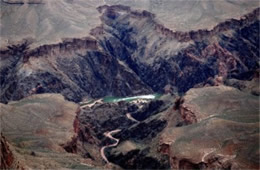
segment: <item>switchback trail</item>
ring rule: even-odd
[[[119,141],[120,140],[115,138],[111,135],[114,134],[115,134],[121,131],[121,129],[117,129],[109,132],[105,132],[104,135],[105,136],[109,138],[110,138],[110,139],[115,141],[115,143],[108,145],[102,147],[100,153],[101,151],[101,154],[102,158],[107,162],[105,163],[110,163],[105,155],[105,149],[110,147],[114,147],[118,145]]]
[[[105,149],[108,148],[117,146],[119,142],[119,139],[114,138],[112,135],[113,134],[115,134],[121,131],[121,129],[117,129],[109,132],[105,132],[104,135],[105,136],[115,141],[115,143],[108,145],[102,147],[100,153],[101,151],[101,157],[104,159],[106,163],[110,163],[105,155]],[[132,121],[136,122],[140,122],[139,121],[133,118],[129,112],[128,114],[127,112],[126,117]]]

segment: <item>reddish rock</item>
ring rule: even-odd
[[[1,132],[1,150],[0,154],[1,156],[1,160],[0,169],[8,169],[12,167],[14,161],[14,157],[12,151],[10,150],[8,142],[7,142],[5,137],[4,137]]]

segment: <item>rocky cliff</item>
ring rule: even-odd
[[[3,169],[20,169],[24,168],[20,165],[18,164],[20,163],[15,160],[14,152],[11,148],[11,146],[3,134],[1,132],[1,139],[0,137],[1,143],[0,148],[1,146],[1,151],[0,155],[1,157],[1,161],[0,168]]]
[[[33,50],[28,50],[28,42],[26,41],[21,44],[10,46],[1,52],[1,101],[6,102],[10,100],[16,100],[37,93],[62,93],[67,99],[78,102],[89,97],[95,98],[110,95],[122,96],[147,93],[151,91],[150,87],[143,83],[137,75],[122,62],[113,56],[107,54],[98,49],[96,41],[89,38],[83,39],[69,39],[63,41],[63,43],[51,45],[45,45]]]
[[[183,169],[227,169],[259,169],[259,155],[257,150],[259,133],[259,124],[258,109],[259,105],[257,96],[242,92],[236,89],[224,86],[219,86],[217,87],[212,87],[193,89],[189,90],[184,97],[178,114],[181,114],[184,121],[188,121],[190,125],[183,126],[176,128],[168,126],[161,137],[161,146],[167,149],[166,154],[170,156],[172,168]],[[189,117],[196,118],[196,121],[190,121]]]
[[[10,100],[16,100],[35,93],[51,92],[63,94],[66,98],[77,102],[89,97],[96,98],[108,95],[124,96],[128,95],[143,94],[151,92],[164,92],[166,87],[170,87],[172,93],[183,93],[193,87],[203,84],[213,85],[224,81],[231,78],[242,79],[249,79],[245,77],[245,73],[251,73],[259,68],[259,17],[259,8],[239,19],[231,19],[216,26],[211,30],[201,30],[186,32],[173,32],[156,22],[155,15],[147,11],[136,11],[127,6],[118,5],[114,6],[102,6],[97,9],[102,14],[101,18],[102,24],[90,32],[96,39],[87,37],[80,39],[64,39],[61,43],[50,45],[44,45],[31,50],[28,40],[1,50],[1,89],[1,101],[6,102]]]
[[[209,82],[216,77],[226,78],[235,77],[241,79],[241,74],[245,72],[249,72],[258,68],[259,40],[259,8],[237,20],[232,19],[217,25],[211,30],[201,30],[186,32],[174,32],[157,23],[154,15],[146,11],[136,11],[126,7],[118,6],[105,6],[98,8],[102,15],[101,19],[103,23],[98,29],[100,33],[96,34],[96,29],[92,30],[92,35],[96,36],[100,44],[104,49],[108,53],[122,60],[147,84],[155,91],[163,92],[165,87],[170,86],[181,94],[197,84]]]
[[[1,103],[1,112],[0,116],[1,120],[1,132],[5,136],[3,137],[1,133],[1,168],[6,169],[6,168],[17,169],[46,169],[69,168],[90,168],[94,166],[92,161],[89,159],[84,159],[79,155],[68,153],[64,147],[67,143],[71,143],[78,135],[76,126],[75,125],[75,118],[79,108],[80,107],[76,104],[65,100],[61,95],[55,94],[43,94],[39,95],[34,95],[23,99],[19,101],[10,103],[7,105]]]

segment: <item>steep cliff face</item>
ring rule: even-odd
[[[87,37],[86,39],[76,39],[64,40],[63,43],[51,45],[45,45],[33,50],[28,50],[28,46],[27,41],[21,44],[8,47],[5,51],[2,51],[1,60],[1,101],[6,102],[10,100],[16,100],[35,93],[47,93],[51,92],[63,94],[67,99],[79,102],[85,97],[91,97],[95,98],[108,95],[123,96],[137,94],[142,94],[151,92],[151,89],[139,79],[137,75],[125,65],[116,58],[99,50],[96,41]]]
[[[102,25],[92,30],[92,35],[96,36],[100,44],[107,53],[122,60],[147,84],[155,91],[162,91],[167,85],[172,87],[182,93],[199,83],[205,82],[217,76],[224,78],[234,77],[241,78],[240,74],[258,68],[259,49],[257,48],[259,45],[259,8],[237,20],[232,19],[217,25],[211,30],[201,30],[186,32],[175,32],[158,23],[155,19],[155,15],[146,11],[138,11],[132,10],[128,7],[118,5],[116,6],[104,6],[97,8],[101,13]]]
[[[136,11],[127,6],[117,5],[115,6],[102,6],[97,9],[101,14],[102,25],[91,30],[91,34],[97,39],[87,37],[80,39],[64,39],[61,43],[50,45],[44,45],[34,49],[30,49],[30,41],[28,40],[1,50],[1,102],[20,99],[31,94],[51,92],[63,94],[67,99],[78,102],[87,97],[98,98],[108,95],[123,96],[156,92],[164,92],[166,88],[173,92],[183,93],[195,86],[222,84],[224,80],[231,78],[250,80],[244,76],[245,71],[250,73],[259,68],[259,17],[259,8],[237,20],[233,19],[219,24],[210,30],[201,30],[186,32],[174,32],[159,24],[155,15],[147,11]]]

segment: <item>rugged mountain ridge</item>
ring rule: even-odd
[[[210,81],[216,77],[220,77],[224,78],[234,77],[238,78],[240,74],[259,68],[258,62],[259,54],[259,23],[259,8],[238,20],[232,20],[219,24],[212,31],[202,30],[181,33],[169,31],[173,36],[165,35],[163,31],[158,34],[158,25],[154,19],[154,15],[146,11],[135,11],[123,6],[103,6],[98,9],[102,14],[101,19],[103,23],[98,29],[97,34],[95,34],[96,30],[92,30],[92,35],[96,36],[100,44],[107,53],[122,60],[147,84],[156,92],[163,92],[165,87],[170,86],[175,90],[182,93],[199,83]]]
[[[92,39],[86,38],[87,39],[66,40],[62,43],[55,45],[45,45],[31,51],[29,50],[27,41],[21,44],[12,46],[1,52],[1,101],[6,102],[10,100],[16,100],[35,93],[42,93],[51,92],[62,93],[67,99],[79,102],[85,97],[100,97],[112,94],[114,95],[123,96],[134,94],[143,94],[151,91],[149,87],[142,82],[130,69],[117,59],[97,49],[96,41]],[[128,77],[127,81],[123,80],[125,76]]]
[[[202,30],[187,32],[175,32],[169,31],[155,21],[155,15],[147,11],[136,11],[127,6],[118,5],[114,6],[102,6],[97,9],[102,13],[101,20],[103,24],[90,32],[96,39],[87,37],[80,39],[66,39],[61,43],[50,45],[46,45],[30,50],[30,41],[26,40],[17,45],[13,45],[1,50],[1,60],[2,64],[1,71],[1,101],[6,102],[10,100],[16,100],[34,93],[50,92],[61,93],[69,100],[80,101],[87,97],[100,97],[108,95],[115,95],[122,96],[138,94],[144,94],[150,92],[164,92],[165,89],[170,88],[172,93],[183,93],[198,84],[211,84],[218,79],[236,78],[241,79],[244,72],[251,72],[258,68],[259,44],[259,8],[246,15],[239,20],[234,19],[221,23],[210,31]],[[123,81],[124,77],[128,77],[128,82]],[[45,63],[45,68],[41,63]]]
[[[141,11],[133,10],[130,7],[121,5],[117,5],[111,6],[105,5],[97,8],[99,12],[112,18],[114,17],[114,18],[118,17],[116,12],[124,12],[129,13],[131,17],[136,18],[142,19],[146,18],[147,19],[155,25],[155,29],[158,33],[162,34],[168,38],[176,39],[177,40],[181,42],[185,42],[193,40],[194,41],[198,40],[199,41],[210,36],[213,36],[220,33],[220,32],[224,32],[231,29],[234,29],[243,27],[253,22],[257,19],[259,19],[260,9],[260,8],[257,8],[251,12],[243,16],[239,19],[230,19],[226,21],[222,22],[218,24],[210,30],[205,29],[193,30],[187,32],[175,31],[172,30],[159,23],[158,22],[155,18],[156,18],[155,14],[152,13],[145,10]]]

